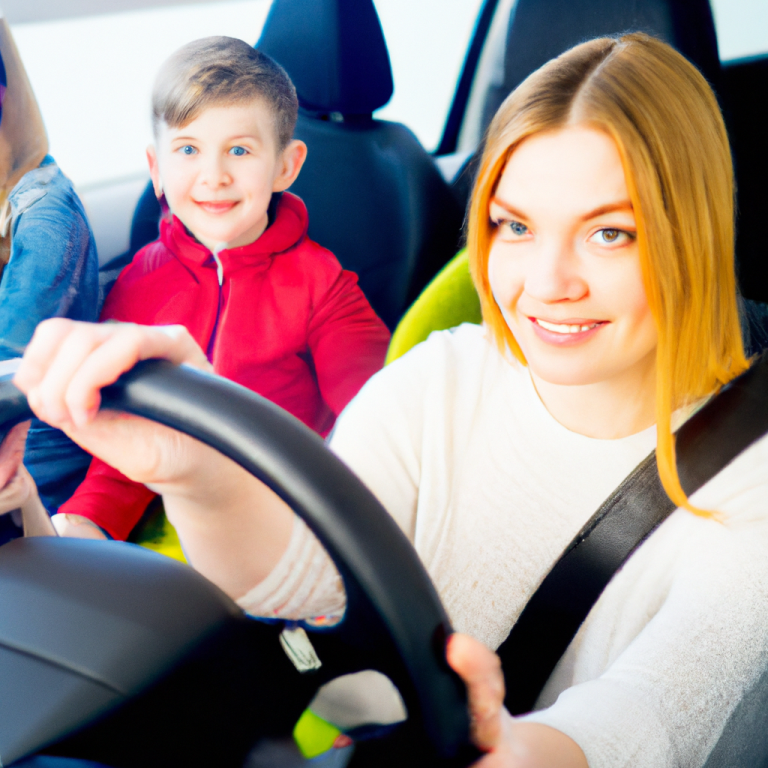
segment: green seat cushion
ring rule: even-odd
[[[129,537],[129,541],[151,550],[185,563],[187,562],[181,547],[180,541],[175,529],[167,519],[161,499],[158,497],[150,506],[145,515]]]
[[[386,358],[387,364],[401,356],[414,346],[427,338],[432,331],[451,328],[466,322],[480,324],[482,320],[480,302],[469,272],[467,250],[463,249],[440,271],[404,315],[393,334]]]

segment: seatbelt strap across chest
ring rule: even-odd
[[[497,651],[502,661],[506,686],[505,705],[512,714],[521,714],[530,711],[553,670],[608,583],[636,549],[676,508],[660,484],[655,454],[651,454],[629,475],[601,506],[570,544],[529,601],[509,635]],[[682,487],[689,497],[748,447],[768,432],[768,356],[767,352],[745,373],[732,381],[687,421],[676,433],[677,467]]]

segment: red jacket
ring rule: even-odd
[[[122,273],[107,297],[101,318],[151,325],[183,324],[210,358],[216,372],[262,395],[284,408],[321,435],[327,434],[341,410],[374,372],[382,368],[390,334],[359,289],[356,274],[343,270],[334,255],[306,237],[308,219],[305,206],[299,198],[286,192],[278,204],[275,220],[255,243],[219,252],[224,274],[220,285],[212,252],[197,241],[176,217],[161,222],[160,239],[142,248]],[[58,512],[84,515],[119,539],[125,539],[155,494],[95,458],[83,483]]]

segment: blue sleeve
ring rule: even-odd
[[[48,317],[67,317],[80,320],[97,320],[99,315],[98,286],[98,262],[94,240],[81,203],[68,179],[51,163],[28,173],[10,194],[13,213],[11,255],[0,280],[0,340],[21,348],[28,343],[37,324]]]

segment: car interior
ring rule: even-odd
[[[507,94],[537,67],[578,42],[601,35],[641,30],[665,39],[698,66],[717,92],[731,139],[737,184],[737,265],[749,349],[754,355],[768,347],[768,265],[761,228],[768,201],[768,145],[763,137],[768,119],[768,53],[721,63],[710,0],[482,0],[439,146],[430,154],[406,126],[374,116],[396,88],[384,35],[373,0],[274,0],[256,46],[281,63],[296,85],[301,109],[295,136],[308,143],[309,158],[293,190],[307,203],[311,237],[334,252],[345,268],[356,272],[365,295],[394,334],[390,361],[435,330],[481,319],[462,246],[463,217],[485,128]],[[33,539],[6,544],[0,552],[0,579],[14,588],[0,591],[0,678],[0,766],[41,753],[101,760],[113,766],[168,765],[179,756],[167,746],[229,717],[233,724],[227,745],[203,739],[184,752],[184,765],[260,766],[253,744],[252,721],[267,723],[260,735],[286,737],[322,677],[299,682],[282,698],[280,682],[295,674],[280,651],[263,650],[269,675],[252,658],[252,648],[275,648],[278,629],[267,624],[256,631],[227,599],[189,569],[130,547],[108,563],[100,547]],[[244,426],[241,446],[225,445],[216,423],[232,417],[192,381],[186,403],[170,402],[164,415],[142,411],[142,371],[116,388],[114,406],[185,426],[199,418],[197,435],[241,461],[293,503],[337,560],[357,615],[337,634],[318,632],[317,648],[332,660],[323,675],[377,666],[397,684],[410,714],[407,728],[389,739],[406,739],[422,764],[468,765],[476,756],[468,744],[463,692],[436,652],[449,623],[424,570],[386,514],[374,509],[354,531],[354,517],[342,515],[329,478],[352,482],[276,419]],[[160,209],[151,186],[136,181],[85,198],[100,250],[101,284],[105,293],[139,248],[157,237]],[[768,766],[768,670],[739,705],[707,763],[707,768]],[[0,431],[21,420],[27,406],[0,381]],[[92,667],[71,637],[87,622],[94,622],[101,667]],[[129,249],[119,252],[98,242],[98,233],[118,221],[130,222]],[[186,721],[167,732],[153,727],[157,713],[183,699]],[[377,766],[386,754],[372,742],[343,759],[353,766]],[[302,503],[291,485],[296,474],[311,478],[313,503]],[[128,658],[135,636],[152,651],[145,659]],[[377,504],[358,481],[356,503],[365,510]],[[283,754],[268,764],[288,768],[308,761]],[[162,539],[174,536],[167,523],[149,547],[163,551]],[[104,603],[109,590],[119,590],[120,611]],[[195,418],[187,415],[196,396],[206,405]],[[264,469],[272,453],[284,463]],[[201,679],[216,694],[201,696]],[[185,604],[201,608],[194,622]],[[400,614],[393,606],[404,602],[411,606]],[[52,594],[62,605],[51,610]],[[167,387],[163,377],[150,386]]]

